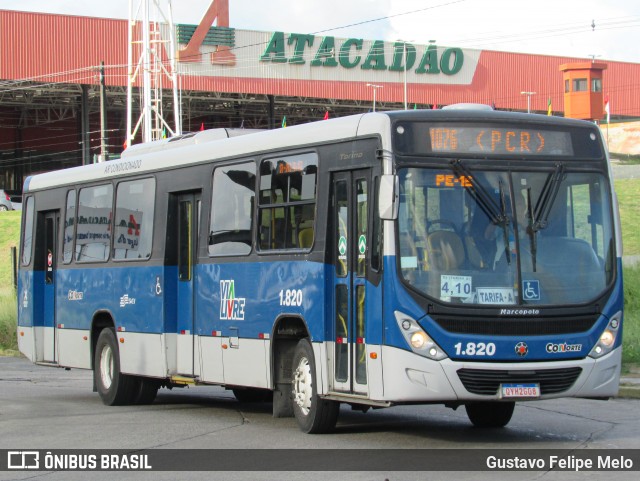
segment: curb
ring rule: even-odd
[[[620,384],[618,393],[617,398],[636,399],[640,399],[640,385],[636,384]]]

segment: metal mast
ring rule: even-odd
[[[175,30],[172,17],[171,0],[129,0],[127,120],[127,130],[126,147],[131,145],[139,130],[141,130],[142,142],[149,142],[167,136],[181,135],[182,131],[181,120],[181,106],[179,101]],[[164,118],[162,105],[163,81],[167,81],[173,91],[173,126],[170,126]],[[140,114],[134,126],[133,117],[134,87],[137,87]],[[160,18],[163,22],[150,20],[152,7],[155,18]],[[134,11],[134,1],[137,5]]]

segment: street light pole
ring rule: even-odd
[[[536,94],[536,92],[524,91],[523,92],[522,90],[521,95],[527,95],[527,112],[530,113],[531,113],[531,96]]]
[[[404,110],[408,110],[407,87],[407,43],[405,42],[403,43],[404,57]]]
[[[404,74],[403,78],[404,96],[404,109],[408,111],[408,99],[407,84],[408,56],[408,43],[414,42],[411,40],[407,41],[398,39],[397,42],[402,42],[403,46],[404,62]]]
[[[383,88],[383,86],[381,85],[379,85],[367,83],[367,86],[373,88],[373,112],[377,111],[376,110],[376,93],[378,88]]]

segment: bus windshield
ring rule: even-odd
[[[471,161],[451,161],[451,168],[401,168],[398,172],[400,179],[399,248],[400,268],[403,279],[415,289],[442,302],[484,305],[538,305],[581,304],[595,299],[613,281],[613,238],[607,182],[603,174],[595,172],[572,172],[570,166],[558,163],[544,170],[486,170],[470,168]]]

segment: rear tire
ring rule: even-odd
[[[134,400],[137,394],[136,385],[136,378],[132,376],[122,374],[120,370],[119,351],[115,331],[111,328],[104,328],[100,334],[96,346],[94,361],[94,381],[98,392],[104,404],[109,406],[116,405],[124,405],[131,404]]]
[[[473,425],[478,428],[500,428],[506,426],[511,419],[514,411],[515,402],[477,402],[464,404],[468,416]]]
[[[134,380],[136,385],[134,389],[135,395],[133,400],[133,404],[144,405],[152,404],[156,397],[160,384],[158,380],[144,377],[139,377]]]
[[[292,382],[293,392],[293,407],[294,415],[301,430],[306,433],[313,434],[327,433],[333,430],[337,421],[340,406],[338,402],[322,399],[318,396],[314,355],[311,343],[307,339],[303,339],[298,342],[294,352],[292,368],[293,376]]]

